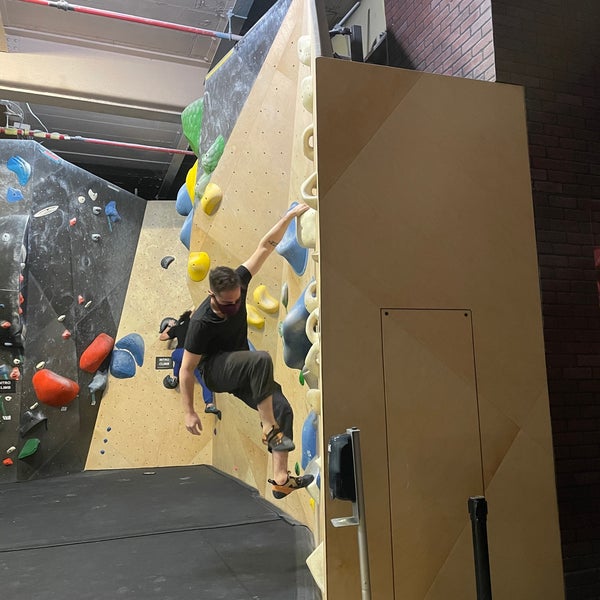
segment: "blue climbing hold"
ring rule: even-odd
[[[12,156],[7,162],[8,169],[16,174],[19,182],[22,186],[26,185],[31,175],[31,165],[20,156]]]
[[[193,204],[188,191],[185,182],[179,190],[177,194],[176,203],[175,207],[178,214],[183,216],[187,216],[192,210]]]
[[[302,430],[302,460],[301,458],[302,469],[306,469],[309,463],[317,454],[317,442],[318,420],[318,416],[314,410],[311,410],[305,419]]]
[[[115,223],[121,221],[121,218],[116,208],[116,202],[113,200],[108,203],[105,208],[105,213],[112,223]]]
[[[132,378],[136,372],[136,362],[132,354],[126,350],[120,349],[114,349],[111,355],[110,372],[113,377],[120,379]]]
[[[136,333],[132,333],[125,336],[115,343],[115,348],[129,351],[135,360],[139,367],[143,366],[144,359],[145,345],[142,336]]]
[[[308,248],[301,247],[298,242],[296,232],[296,219],[293,219],[289,225],[281,241],[276,247],[277,252],[287,260],[297,275],[302,275],[306,269],[308,258]],[[297,202],[293,202],[290,206],[290,209],[297,205]]]
[[[286,316],[281,327],[281,334],[283,345],[283,355],[285,364],[291,368],[302,369],[305,362],[306,356],[312,345],[306,334],[306,324],[309,314],[304,303],[304,297],[307,286]]]
[[[190,249],[191,237],[192,225],[193,221],[194,211],[190,212],[185,221],[180,232],[180,240],[188,250]]]
[[[12,203],[19,202],[17,201],[23,200],[24,197],[21,191],[17,189],[10,187],[8,187],[6,197],[7,202]]]

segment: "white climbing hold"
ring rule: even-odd
[[[309,313],[312,313],[318,306],[317,288],[317,284],[316,280],[312,280],[309,284],[306,289],[304,296],[304,303],[306,308]]]
[[[88,191],[88,195],[92,201],[96,201],[98,194],[92,190],[90,188]]]
[[[316,307],[309,315],[306,321],[305,332],[310,342],[314,344],[319,340],[319,307]]]
[[[56,319],[60,322],[62,322],[66,319],[66,315],[62,314],[64,315],[61,315]]]
[[[15,358],[13,361],[13,364],[16,365],[20,365],[22,362],[19,358]]]
[[[17,450],[15,446],[11,446],[6,450],[6,454],[10,454]]]
[[[42,361],[38,363],[35,368],[39,370],[44,368],[46,363],[44,362],[46,361]]]
[[[96,233],[94,235],[93,233],[91,237],[94,242],[97,242],[101,240],[101,235]]]
[[[86,202],[86,200],[85,196],[78,196],[78,201],[81,205],[82,204]]]
[[[311,39],[309,35],[302,35],[298,40],[298,47],[297,49],[298,57],[301,63],[307,66],[310,66],[311,56]]]
[[[92,302],[91,300],[87,302],[86,302],[84,306],[85,308],[89,308],[91,306]]]

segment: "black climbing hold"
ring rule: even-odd
[[[166,270],[169,266],[175,259],[173,256],[166,256],[161,259],[161,266]]]

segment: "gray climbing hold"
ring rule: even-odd
[[[162,268],[167,269],[169,266],[175,259],[173,256],[166,256],[161,259],[161,266]]]

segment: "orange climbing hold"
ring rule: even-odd
[[[79,385],[74,381],[58,374],[48,369],[41,369],[34,374],[32,378],[32,382],[34,390],[39,401],[45,404],[56,407],[66,406],[76,398],[79,393]]]
[[[112,337],[105,333],[100,333],[92,342],[81,355],[79,363],[80,368],[85,371],[91,373],[95,373],[103,362],[109,355],[112,351],[115,341]]]

